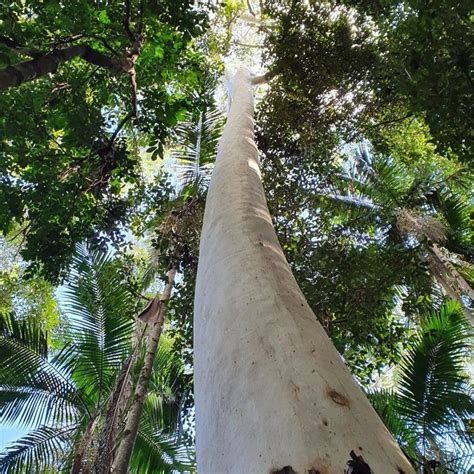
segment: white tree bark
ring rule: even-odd
[[[343,474],[352,450],[364,459],[375,474],[410,473],[414,471],[354,380],[303,296],[289,268],[275,234],[262,188],[256,147],[254,143],[253,94],[249,72],[241,68],[233,80],[233,101],[219,149],[207,199],[201,242],[195,302],[194,342],[197,460],[199,473],[262,473],[277,472],[288,465],[297,473]]]

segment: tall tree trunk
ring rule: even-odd
[[[0,92],[8,88],[20,85],[22,83],[36,79],[49,73],[54,73],[60,65],[74,58],[79,57],[92,64],[119,72],[126,72],[126,67],[120,61],[96,51],[87,45],[81,44],[55,50],[49,53],[40,54],[35,59],[10,66],[0,71]]]
[[[123,434],[111,472],[115,474],[126,474],[130,460],[138,430],[140,418],[148,390],[149,382],[164,320],[166,309],[166,302],[169,300],[176,272],[175,266],[168,271],[168,281],[160,298],[155,298],[148,310],[152,315],[149,323],[151,326],[146,345],[146,351],[144,363],[140,372],[133,401],[128,414]]]
[[[201,242],[195,301],[194,344],[195,370],[196,430],[198,473],[258,473],[281,472],[340,474],[346,469],[354,468],[361,456],[375,474],[414,473],[413,469],[351,375],[303,296],[289,268],[273,228],[261,183],[257,151],[254,141],[253,94],[249,72],[242,68],[233,79],[233,101],[219,150],[207,198]]]

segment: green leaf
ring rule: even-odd
[[[108,15],[108,14],[107,10],[104,9],[99,12],[98,17],[99,20],[103,25],[107,25],[111,23],[111,21]]]

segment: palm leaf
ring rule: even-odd
[[[0,473],[11,474],[49,472],[60,472],[58,462],[65,454],[69,446],[68,439],[69,434],[76,429],[74,425],[71,426],[64,426],[55,428],[43,426],[26,435],[10,445],[0,454]]]
[[[470,395],[466,377],[463,370],[468,348],[467,343],[470,336],[470,328],[467,324],[460,305],[455,302],[446,302],[438,313],[432,314],[422,321],[421,329],[414,344],[407,352],[398,372],[397,395],[400,413],[416,427],[421,436],[440,436],[453,419],[467,417],[473,410],[473,401]]]
[[[176,437],[170,436],[158,431],[146,420],[142,419],[132,455],[130,466],[130,472],[137,474],[147,472],[159,473],[186,472],[194,471],[194,464],[189,447],[180,443]]]
[[[84,408],[85,403],[70,380],[71,367],[65,363],[66,359],[72,359],[72,348],[67,348],[52,357],[48,355],[47,336],[41,329],[36,321],[32,320],[18,321],[11,315],[0,319],[0,423],[14,422],[21,425],[34,426],[52,421],[57,423],[68,422],[73,418],[78,407]]]
[[[148,419],[152,421],[152,425],[170,434],[175,432],[177,429],[181,412],[181,400],[184,395],[183,390],[185,383],[183,378],[184,374],[184,365],[182,359],[173,351],[172,342],[164,336],[160,342],[154,362],[153,372],[150,382],[150,389],[145,403],[144,410]]]
[[[413,460],[419,460],[423,463],[430,459],[434,459],[450,469],[457,466],[454,472],[468,472],[464,467],[468,464],[473,446],[472,435],[468,434],[467,424],[473,413],[473,401],[468,383],[468,379],[463,370],[469,348],[470,328],[458,303],[453,301],[448,301],[441,306],[440,310],[422,319],[420,328],[397,371],[394,390],[381,390],[368,394],[374,407],[406,453]]]
[[[179,124],[176,130],[175,149],[172,154],[173,158],[178,162],[178,177],[181,182],[186,184],[193,182],[200,184],[207,184],[210,178],[217,150],[218,143],[222,132],[224,121],[222,113],[214,107],[211,107],[200,111],[196,114],[188,113],[185,120]]]
[[[100,399],[104,392],[112,388],[117,373],[130,350],[134,307],[134,300],[111,260],[110,254],[83,246],[78,246],[74,264],[65,295],[65,307],[71,322],[71,338],[77,348],[77,359],[73,377],[80,387],[93,398]]]
[[[407,204],[405,198],[413,185],[414,181],[407,169],[400,163],[395,161],[389,157],[378,154],[371,154],[367,147],[360,147],[355,154],[356,160],[356,165],[353,169],[359,180],[354,181],[354,186],[360,194],[371,200],[375,204],[388,209],[393,209]]]
[[[396,439],[399,444],[408,456],[414,458],[416,455],[415,449],[416,445],[416,437],[406,419],[401,416],[397,405],[398,401],[396,395],[392,389],[383,389],[382,390],[374,391],[368,394],[369,399],[377,412],[384,422],[386,426]]]

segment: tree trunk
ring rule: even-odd
[[[155,298],[148,310],[153,315],[149,323],[151,326],[146,345],[146,353],[144,363],[139,375],[133,402],[128,413],[122,439],[118,449],[114,465],[111,472],[115,474],[127,474],[128,468],[138,430],[140,418],[148,390],[148,386],[161,333],[166,309],[166,302],[170,296],[176,272],[174,267],[168,271],[168,280],[163,293],[160,298]]]
[[[20,63],[6,68],[0,71],[0,92],[11,87],[17,86],[25,82],[33,80],[50,73],[54,73],[61,64],[77,57],[79,57],[92,64],[119,72],[126,72],[120,62],[101,53],[92,49],[87,45],[75,45],[66,48],[54,50],[53,52],[41,54],[33,60]]]
[[[376,474],[414,473],[413,469],[351,375],[303,296],[289,268],[274,231],[261,183],[257,152],[254,141],[253,94],[249,72],[241,68],[233,80],[233,101],[219,150],[207,198],[201,242],[195,301],[194,341],[197,460],[199,473],[258,473],[281,472],[340,474],[362,458]]]
[[[70,470],[70,474],[78,474],[82,473],[89,472],[89,468],[83,465],[86,452],[90,449],[93,438],[95,425],[97,421],[97,411],[91,418],[88,423],[85,431],[81,438],[74,454],[72,465]]]
[[[474,327],[474,315],[461,296],[465,294],[470,300],[474,301],[474,291],[469,284],[444,254],[439,244],[433,243],[430,250],[430,265],[431,271],[435,279],[449,297],[460,302],[466,317]]]
[[[124,418],[133,387],[130,379],[132,369],[137,359],[141,339],[139,336],[132,339],[136,339],[132,345],[132,352],[123,365],[121,370],[117,378],[116,385],[108,404],[98,441],[97,451],[94,463],[94,474],[109,474],[113,462],[120,421]],[[134,337],[140,330],[140,322],[138,318],[135,322]]]

